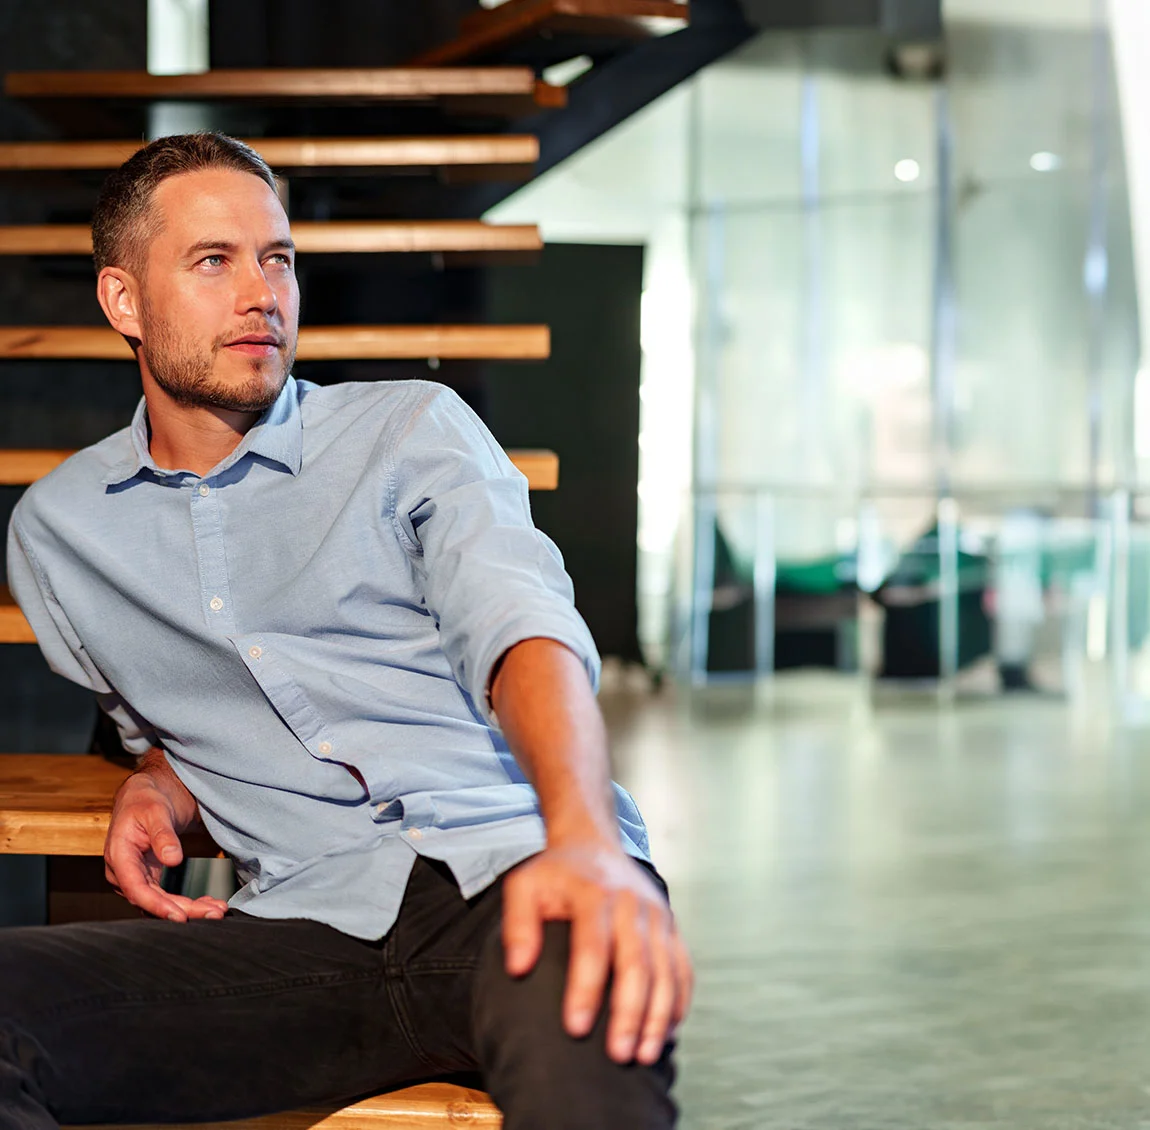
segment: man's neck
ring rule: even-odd
[[[150,430],[149,451],[157,467],[167,470],[189,470],[202,477],[233,452],[260,416],[258,412],[241,412],[224,409],[183,404],[175,400],[152,381],[145,378],[144,387]]]

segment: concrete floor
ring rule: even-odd
[[[771,694],[740,687],[653,695],[621,684],[602,695],[614,738],[618,777],[639,799],[699,973],[696,1006],[682,1034],[680,1099],[684,1130],[1046,1130],[1150,1127],[1150,733],[1119,732],[1052,699],[1010,698],[939,707],[926,696],[873,705],[857,682],[799,675],[780,678]]]

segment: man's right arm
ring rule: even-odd
[[[164,891],[160,882],[163,868],[178,865],[184,857],[178,836],[198,821],[198,809],[195,799],[172,770],[162,750],[153,748],[143,758],[137,769],[117,791],[104,850],[106,877],[113,887],[132,904],[155,916],[179,923],[196,918],[222,918],[227,904],[209,896],[193,899]]]

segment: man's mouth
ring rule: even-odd
[[[255,356],[269,356],[281,347],[281,339],[271,334],[248,334],[226,343],[225,348]]]

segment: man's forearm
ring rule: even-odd
[[[596,841],[620,847],[610,783],[610,770],[605,726],[581,659],[563,645],[547,638],[533,638],[515,645],[505,654],[491,687],[491,701],[507,741],[538,793],[550,844]]]

